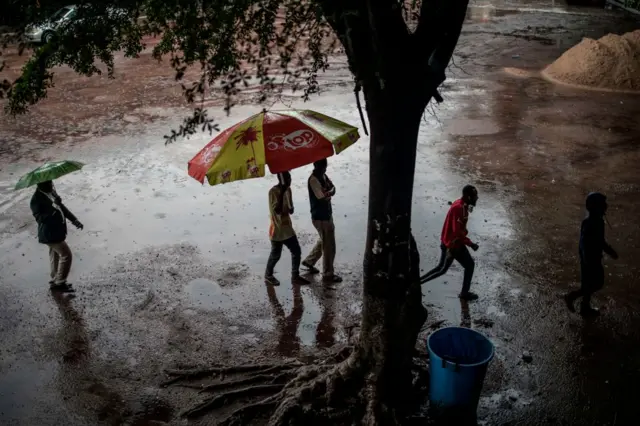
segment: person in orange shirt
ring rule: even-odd
[[[425,283],[443,275],[448,271],[454,260],[458,261],[464,268],[464,277],[462,290],[459,295],[460,298],[466,300],[475,300],[479,297],[470,290],[471,281],[474,273],[475,263],[467,248],[470,247],[476,252],[479,248],[478,244],[472,242],[468,237],[467,224],[468,216],[475,206],[478,199],[478,193],[476,188],[471,185],[466,185],[463,189],[461,198],[453,202],[447,214],[441,235],[441,257],[438,265],[426,274],[421,277],[420,282]]]
[[[279,281],[274,275],[274,268],[281,257],[283,246],[287,247],[291,253],[292,257],[292,282],[296,284],[309,284],[308,280],[300,276],[299,270],[301,261],[301,249],[297,237],[293,228],[290,215],[294,212],[291,189],[291,176],[289,172],[282,172],[277,175],[279,183],[270,189],[269,194],[270,224],[269,231],[269,235],[271,243],[271,251],[268,259],[265,276],[265,283],[272,285],[280,285]]]

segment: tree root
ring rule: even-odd
[[[166,375],[175,376],[159,385],[165,387],[183,380],[193,380],[203,378],[209,376],[220,376],[247,373],[254,373],[269,374],[278,372],[300,366],[299,363],[288,363],[283,364],[254,364],[226,367],[219,367],[196,369],[179,370],[169,369],[165,370]]]
[[[219,391],[244,385],[249,385],[266,382],[270,384],[281,384],[285,383],[294,377],[296,373],[289,372],[285,372],[277,375],[273,374],[259,374],[251,377],[206,385],[200,384],[188,384],[190,383],[179,384],[179,386],[186,387],[199,390],[201,393],[206,392],[212,392]]]
[[[240,403],[225,419],[217,424],[221,426],[235,426],[255,424],[255,419],[263,418],[269,426],[287,426],[293,424],[354,424],[354,419],[363,419],[364,424],[388,426],[399,423],[396,413],[381,404],[379,396],[375,394],[372,379],[364,374],[367,370],[361,362],[360,354],[349,348],[342,348],[322,360],[310,360],[311,364],[292,363],[273,365],[246,365],[224,368],[220,367],[195,370],[169,370],[168,373],[176,376],[171,380],[197,380],[207,376],[218,377],[229,374],[239,375],[237,379],[204,385],[183,383],[179,386],[187,386],[205,392],[218,392],[218,394],[206,399],[182,413],[182,417],[191,418],[199,417],[210,411]]]
[[[197,417],[211,410],[219,408],[236,399],[247,397],[252,397],[277,392],[283,389],[285,385],[279,384],[272,385],[258,385],[224,393],[208,399],[188,410],[182,413],[182,417],[192,418]]]
[[[218,426],[232,426],[250,424],[249,422],[261,414],[273,410],[277,405],[277,401],[272,401],[266,402],[262,401],[257,403],[246,405],[234,411],[232,414],[222,421],[218,423]]]

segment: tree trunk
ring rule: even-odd
[[[369,120],[371,125],[369,211],[367,238],[364,260],[364,287],[362,321],[359,343],[356,353],[368,373],[366,377],[369,405],[363,424],[393,424],[397,415],[402,417],[412,379],[411,370],[417,336],[428,315],[422,303],[422,294],[419,282],[419,254],[410,230],[413,184],[418,133],[421,119],[427,102],[424,95],[414,95],[406,82],[385,82],[384,88],[364,89]]]

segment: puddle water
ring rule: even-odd
[[[495,18],[499,18],[517,14],[521,12],[516,9],[503,9],[492,6],[486,5],[488,6],[469,6],[467,10],[466,19],[477,22],[485,22]]]
[[[277,338],[274,344],[276,352],[286,356],[295,356],[303,346],[330,347],[338,341],[342,340],[342,333],[337,329],[335,299],[329,290],[324,290],[319,286],[312,285],[307,287],[282,285],[277,287],[254,283],[240,285],[233,288],[221,286],[219,282],[204,278],[200,278],[191,281],[184,287],[193,307],[188,310],[198,309],[223,313],[228,318],[236,318],[244,324],[250,324],[257,329],[266,331],[275,330]],[[245,333],[240,337],[250,340],[257,340],[253,333]],[[227,328],[231,332],[241,332],[241,327],[232,325]]]
[[[497,123],[487,119],[454,119],[447,121],[444,128],[446,132],[452,135],[474,136],[481,135],[486,135],[499,133],[501,130]]]
[[[199,308],[210,310],[228,310],[236,308],[241,304],[240,295],[235,295],[228,290],[226,291],[216,282],[203,278],[193,280],[186,285],[186,290],[193,305]]]
[[[12,424],[13,421],[19,421],[28,418],[30,412],[34,407],[39,405],[40,391],[46,384],[52,381],[57,371],[57,363],[49,363],[46,365],[37,364],[29,360],[22,360],[5,370],[3,365],[3,373],[0,377],[0,413],[3,420],[3,424]]]

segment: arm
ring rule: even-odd
[[[476,245],[467,237],[468,232],[466,228],[466,221],[464,217],[464,207],[457,207],[452,209],[453,219],[453,233],[455,237],[455,241],[460,241],[466,246],[472,247]]]
[[[278,215],[282,215],[283,203],[283,195],[282,191],[276,190],[275,188],[269,191],[269,200],[270,206],[273,212]]]
[[[320,182],[315,176],[311,176],[309,180],[309,183],[314,194],[318,199],[324,199],[331,198],[329,197],[331,196],[324,192],[322,186]]]
[[[70,212],[66,206],[62,203],[60,198],[58,196],[57,198],[57,202],[65,217],[68,220],[75,226],[79,229],[83,230],[83,225],[77,218],[74,214]]]
[[[278,214],[282,214],[286,215],[292,213],[293,211],[291,197],[291,192],[289,188],[284,191],[280,190],[279,194],[279,204],[280,210]]]
[[[601,233],[601,241],[603,252],[605,253],[614,259],[618,259],[618,255],[617,253],[607,242],[605,238],[604,226],[603,222]]]
[[[614,259],[618,259],[618,255],[616,251],[605,241],[604,240],[604,244],[603,249],[605,253]]]
[[[66,219],[68,219],[71,223],[75,223],[79,222],[75,215],[72,214],[62,202],[59,202],[59,205]]]
[[[288,199],[287,207],[289,215],[294,213],[294,207],[292,197],[292,193],[289,187],[287,190],[287,201]]]
[[[328,177],[328,176],[325,175],[325,178],[330,189],[329,190],[327,193],[330,197],[333,197],[335,195],[336,191],[335,185],[333,183]]]

